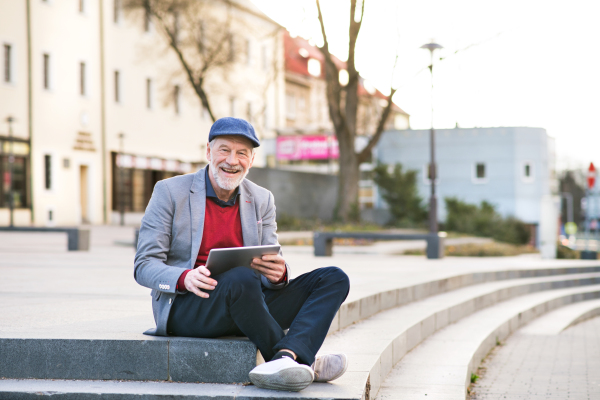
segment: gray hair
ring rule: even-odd
[[[215,138],[209,142],[209,146],[212,151],[212,149],[215,143],[215,141],[219,138],[217,137]],[[256,152],[256,147],[252,147],[252,155],[254,156]]]

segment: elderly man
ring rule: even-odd
[[[138,284],[151,288],[154,317],[157,325],[154,334],[209,338],[232,335],[245,335],[257,346],[266,362],[250,371],[250,380],[257,386],[271,389],[299,391],[314,381],[328,381],[336,379],[346,371],[347,361],[344,354],[333,354],[315,357],[324,340],[334,316],[348,294],[349,280],[345,273],[336,267],[320,268],[291,280],[289,267],[281,255],[268,255],[253,260],[250,268],[238,267],[213,277],[205,265],[210,249],[277,244],[274,197],[269,191],[245,179],[254,161],[255,150],[260,144],[251,125],[243,119],[221,118],[211,127],[207,149],[209,165],[195,173],[163,180],[156,184],[140,228],[134,275]]]

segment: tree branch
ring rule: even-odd
[[[169,45],[174,51],[188,79],[194,90],[199,97],[204,108],[206,108],[213,122],[217,120],[216,119],[213,113],[207,96],[202,86],[203,81],[202,76],[199,76],[197,81],[194,77],[194,73],[191,68],[179,46],[178,47],[177,39],[174,32],[169,29],[167,24],[163,17],[153,9],[151,7],[149,10],[159,23],[160,21],[160,26],[169,39]]]
[[[392,89],[390,95],[389,95],[387,104],[381,115],[378,125],[375,132],[371,137],[366,147],[357,154],[359,164],[367,161],[370,155],[372,150],[377,143],[381,136],[385,128],[385,125],[390,114],[393,105],[392,98],[395,93],[397,89]]]
[[[339,82],[339,71],[332,58],[329,48],[328,40],[326,34],[323,16],[319,0],[316,0],[316,3],[318,11],[318,17],[324,42],[324,45],[319,49],[325,58],[325,70],[327,89],[326,91],[329,108],[329,113],[337,135],[349,135],[345,117],[342,113],[341,108],[341,94],[342,88]]]

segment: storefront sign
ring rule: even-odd
[[[335,159],[339,158],[339,149],[337,139],[333,136],[279,136],[277,139],[277,158],[280,160],[312,160]]]

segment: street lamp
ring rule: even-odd
[[[8,199],[10,214],[10,228],[14,227],[14,199],[13,188],[14,190],[13,181],[13,168],[14,160],[13,147],[12,128],[12,124],[15,120],[15,118],[11,116],[7,116],[6,120],[8,124],[9,131],[9,145],[8,168]]]
[[[437,205],[437,201],[435,187],[435,182],[437,174],[437,169],[435,163],[435,134],[433,120],[433,55],[435,50],[444,48],[442,46],[432,41],[431,43],[425,44],[420,48],[429,50],[431,55],[431,61],[429,68],[431,75],[431,118],[430,141],[430,158],[429,173],[431,185],[431,190],[429,206],[429,232],[433,234],[438,234]]]
[[[119,147],[119,199],[120,225],[123,226],[125,225],[125,192],[124,194],[125,187],[124,164],[124,133],[121,133],[118,135],[120,144]]]

